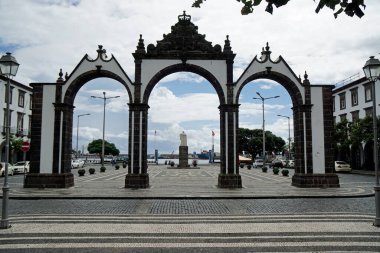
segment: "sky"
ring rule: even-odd
[[[56,82],[60,68],[70,74],[85,54],[95,58],[97,46],[101,45],[117,59],[132,81],[134,80],[134,60],[132,54],[136,48],[141,33],[146,46],[163,38],[163,34],[168,34],[184,9],[192,18],[192,22],[198,26],[198,33],[206,35],[206,40],[223,46],[227,34],[236,57],[234,63],[234,81],[238,78],[255,56],[260,55],[261,49],[268,41],[274,61],[280,54],[296,74],[302,76],[307,71],[311,84],[335,84],[353,75],[362,75],[362,68],[369,56],[380,53],[380,28],[378,24],[380,9],[380,1],[366,1],[365,15],[361,19],[341,14],[336,20],[331,9],[323,8],[319,14],[315,13],[316,3],[312,0],[292,0],[285,6],[274,10],[273,16],[265,11],[265,2],[254,10],[253,14],[245,16],[240,15],[241,3],[234,0],[207,0],[201,8],[192,8],[192,0],[29,0],[0,0],[2,19],[0,23],[0,54],[10,51],[21,65],[15,80],[27,85],[33,82]],[[167,76],[156,85],[149,99],[148,138],[148,154],[157,148],[160,153],[178,153],[179,135],[184,130],[188,137],[189,152],[195,152],[211,149],[212,142],[211,132],[215,132],[214,142],[216,153],[220,148],[219,104],[215,89],[202,76],[183,72]],[[74,103],[73,148],[76,148],[76,132],[79,118],[78,149],[86,149],[89,142],[102,138],[103,100],[90,97],[101,96],[104,90],[107,96],[121,96],[107,101],[105,139],[115,144],[123,154],[128,153],[128,97],[122,85],[112,79],[100,78],[87,83],[79,90]],[[265,97],[280,95],[280,98],[265,101],[265,129],[288,140],[288,119],[276,115],[291,116],[291,137],[293,137],[292,102],[289,95],[281,84],[265,79],[260,79],[246,85],[240,95],[239,126],[252,129],[262,129],[262,101],[253,99],[258,91]],[[87,113],[91,115],[77,117]]]

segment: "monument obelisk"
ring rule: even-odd
[[[188,160],[188,150],[187,141],[187,137],[184,131],[180,134],[180,138],[179,155],[179,163],[178,167],[181,168],[185,168],[189,167]]]

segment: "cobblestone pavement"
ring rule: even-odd
[[[11,228],[0,230],[0,252],[14,253],[25,252],[31,253],[50,252],[182,252],[369,252],[380,252],[380,229],[372,225],[375,212],[375,202],[371,192],[374,177],[348,174],[340,174],[341,189],[301,189],[290,186],[290,178],[264,173],[258,170],[242,170],[244,189],[238,190],[218,189],[215,185],[219,171],[210,166],[199,170],[170,170],[160,167],[150,169],[151,187],[148,189],[130,190],[123,187],[125,171],[108,169],[106,173],[76,177],[76,187],[68,189],[22,189],[22,175],[10,177],[11,195],[9,202],[9,211]]]
[[[219,165],[200,166],[200,169],[169,169],[165,166],[150,165],[148,171],[150,179],[150,187],[146,189],[128,189],[124,188],[124,182],[126,173],[126,169],[115,170],[109,166],[105,173],[100,173],[97,166],[97,172],[93,175],[88,174],[88,167],[86,167],[87,172],[84,177],[79,177],[76,170],[72,170],[75,177],[75,186],[67,189],[49,189],[23,188],[23,175],[18,175],[13,177],[9,177],[10,183],[10,198],[16,198],[125,198],[234,198],[278,198],[301,197],[333,197],[370,196],[374,194],[374,177],[366,175],[338,174],[340,181],[340,188],[299,188],[291,186],[291,178],[294,170],[290,170],[290,176],[274,175],[271,171],[264,173],[259,169],[248,170],[245,168],[240,170],[244,187],[240,189],[221,189],[217,187],[219,171]],[[2,184],[2,179],[0,179],[0,184]]]

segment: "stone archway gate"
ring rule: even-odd
[[[150,44],[146,49],[141,34],[137,47],[133,55],[135,59],[135,81],[132,82],[114,56],[107,60],[106,50],[99,46],[96,59],[92,59],[86,54],[73,71],[63,79],[62,69],[56,83],[32,83],[33,91],[33,102],[31,136],[32,134],[30,171],[25,180],[24,187],[70,187],[74,185],[74,178],[71,172],[71,157],[74,98],[79,89],[87,82],[95,78],[106,77],[119,81],[127,90],[129,97],[129,156],[128,173],[125,179],[125,188],[149,188],[149,175],[147,169],[147,154],[148,102],[151,91],[160,80],[170,74],[183,71],[195,73],[207,79],[215,89],[220,101],[221,162],[218,186],[222,188],[241,188],[242,184],[238,163],[239,93],[248,82],[261,78],[270,79],[278,82],[288,91],[293,103],[294,136],[295,140],[295,173],[292,179],[292,185],[299,187],[339,187],[339,180],[334,171],[333,152],[331,140],[333,129],[332,85],[311,85],[305,72],[304,80],[296,76],[281,55],[275,62],[270,58],[271,54],[268,44],[262,51],[260,58],[255,57],[237,81],[233,83],[233,65],[235,55],[232,50],[228,36],[225,41],[223,48],[219,45],[212,46],[198,31],[198,27],[191,22],[191,16],[184,14],[178,16],[178,22],[171,28],[171,32],[163,37],[156,45]]]

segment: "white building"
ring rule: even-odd
[[[343,85],[336,87],[333,91],[333,107],[334,123],[338,123],[345,119],[350,122],[355,122],[355,120],[364,118],[368,116],[372,117],[373,104],[372,85],[364,76]],[[345,160],[350,163],[353,169],[360,169],[369,170],[373,169],[373,141],[366,143],[361,143],[361,145],[351,146],[350,149],[336,154],[336,160]],[[380,81],[376,81],[376,101],[380,102]],[[377,103],[376,112],[379,117],[380,110],[379,103]]]
[[[10,132],[11,136],[23,138],[30,138],[30,127],[32,110],[32,88],[11,79],[10,84],[11,91],[10,104]],[[5,132],[6,98],[6,92],[7,78],[0,75],[0,104],[2,108],[0,111],[0,131],[1,129],[0,162],[5,160]],[[14,159],[23,157],[17,157],[17,152],[16,153]]]

